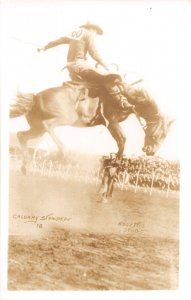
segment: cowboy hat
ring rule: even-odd
[[[97,34],[102,35],[103,33],[103,31],[101,27],[93,23],[89,22],[88,22],[85,24],[80,26],[80,28],[90,29],[91,28],[96,30],[97,32]]]

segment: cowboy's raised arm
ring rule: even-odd
[[[66,37],[62,37],[54,41],[52,41],[43,47],[42,48],[38,48],[37,51],[46,51],[46,50],[62,44],[69,44],[70,42],[70,38]]]

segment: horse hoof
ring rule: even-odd
[[[24,166],[21,167],[21,171],[25,176],[26,174],[26,167]]]
[[[18,132],[17,134],[17,138],[20,144],[21,145],[25,145],[26,143],[26,141],[23,135],[23,132]]]
[[[101,202],[105,204],[109,203],[108,202],[108,200],[105,196],[104,199],[103,197]]]

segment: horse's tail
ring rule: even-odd
[[[32,109],[34,101],[34,96],[36,96],[32,93],[29,93],[23,94],[20,92],[19,92],[13,104],[11,104],[10,109],[10,118],[13,118],[18,117],[24,115],[25,115]]]

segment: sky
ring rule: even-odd
[[[67,45],[62,45],[42,53],[36,51],[37,47],[43,46],[50,41],[65,35],[89,20],[97,23],[104,29],[104,36],[97,36],[97,47],[102,56],[108,64],[117,63],[122,75],[126,74],[126,81],[130,83],[138,79],[143,78],[142,84],[154,98],[163,112],[175,121],[171,128],[168,136],[159,150],[158,155],[171,159],[179,158],[179,141],[180,103],[186,100],[188,87],[187,67],[190,56],[190,50],[188,46],[189,35],[191,6],[190,1],[183,0],[165,1],[124,1],[102,1],[17,1],[4,1],[3,6],[2,24],[3,40],[3,88],[7,99],[6,104],[14,101],[17,90],[34,93],[50,87],[59,85],[68,78],[67,71],[60,71],[66,63]],[[77,129],[69,127],[55,129],[58,135],[64,143],[67,149],[77,149],[83,152],[92,152],[103,154],[117,150],[115,142],[103,125],[90,129]],[[131,116],[128,120],[122,123],[122,127],[126,133],[127,141],[125,152],[129,155],[133,154],[138,155],[142,154],[141,150],[143,143],[144,134],[135,116]],[[27,129],[28,125],[22,116],[11,121],[9,128],[11,132]],[[50,150],[56,148],[47,134],[40,146]]]

